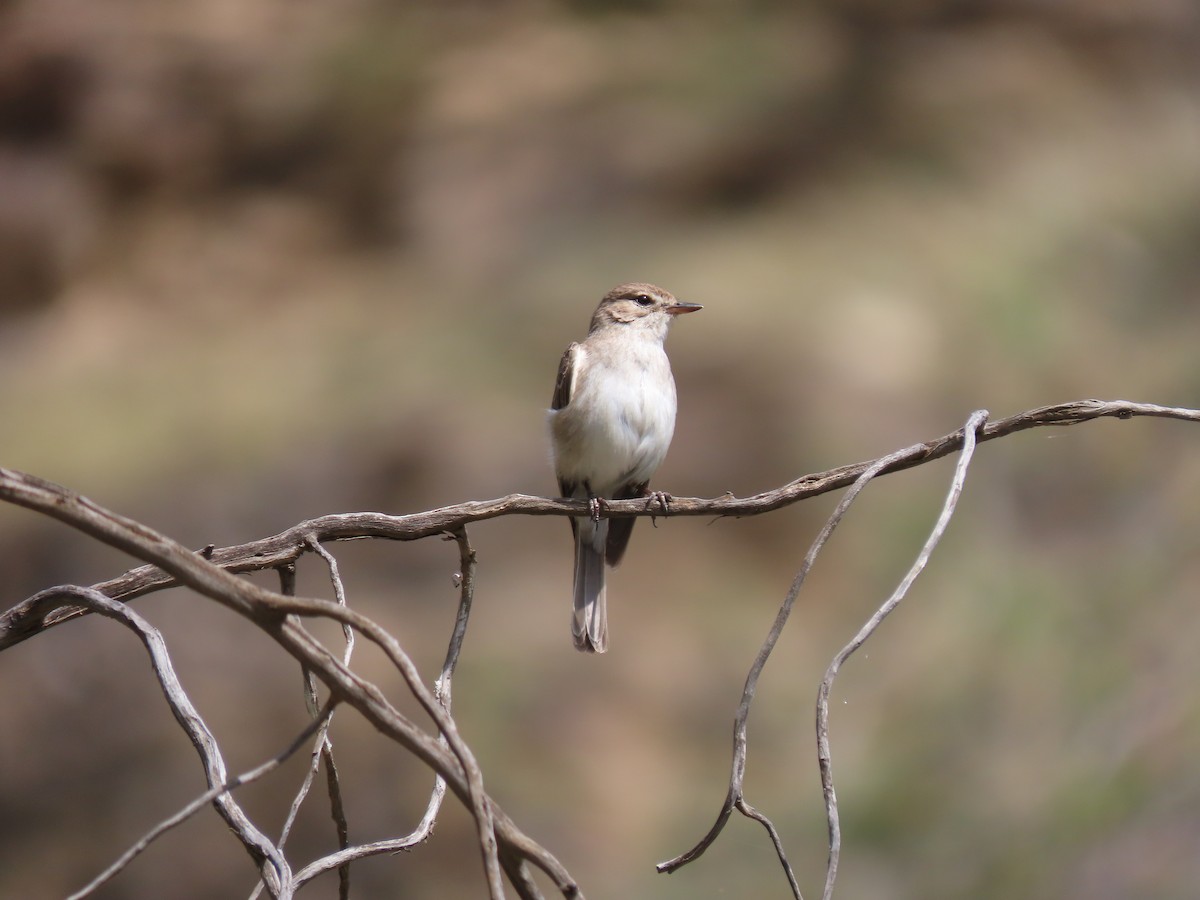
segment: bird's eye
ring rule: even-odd
[[[654,301],[649,295],[643,294],[636,294],[633,299],[639,306],[646,307],[653,305]]]

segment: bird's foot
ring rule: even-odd
[[[669,513],[669,504],[674,498],[671,494],[665,491],[652,491],[647,494],[647,501],[646,508],[649,509],[656,504],[660,506],[664,515]]]
[[[593,522],[599,523],[602,512],[606,510],[608,506],[607,501],[598,496],[590,496],[588,500],[588,505],[590,516]]]
[[[646,494],[647,500],[645,509],[650,510],[656,505],[660,507],[663,515],[669,515],[669,504],[674,498],[670,493],[663,491],[651,491]],[[652,526],[657,527],[656,517],[651,514]]]

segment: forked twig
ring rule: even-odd
[[[65,585],[42,592],[40,596],[70,599],[105,617],[119,622],[137,634],[149,654],[155,674],[173,715],[188,736],[202,760],[210,788],[203,802],[212,802],[259,867],[269,891],[276,898],[290,898],[293,892],[290,868],[279,849],[256,828],[229,793],[225,764],[215,739],[184,690],[175,672],[162,634],[132,609],[92,589]],[[168,820],[167,826],[155,829],[148,840],[144,839],[74,896],[86,897],[119,872],[159,834],[186,818],[177,815]]]
[[[841,835],[837,801],[832,776],[832,762],[828,736],[829,698],[833,682],[845,661],[873,634],[882,622],[901,602],[916,579],[924,569],[933,551],[944,535],[962,492],[968,470],[976,445],[976,435],[986,420],[987,412],[978,410],[971,416],[963,430],[963,446],[956,465],[951,485],[936,523],[914,562],[892,594],[868,620],[854,637],[834,656],[820,684],[816,710],[816,728],[819,766],[829,829],[829,854],[823,900],[831,899],[840,857]]]
[[[221,795],[258,780],[276,770],[309,740],[332,710],[331,702],[283,751],[255,768],[212,788],[195,798],[178,811],[162,821],[140,838],[103,872],[81,890],[69,896],[68,900],[83,900],[125,868],[157,839],[170,830],[184,822]],[[299,878],[293,877],[294,888],[300,887]]]
[[[334,868],[339,868],[354,860],[385,853],[394,853],[410,849],[429,838],[445,795],[447,785],[444,778],[437,774],[425,813],[416,828],[406,836],[359,845],[341,847],[339,851],[316,860],[303,867],[295,876],[297,887]],[[435,696],[448,715],[451,711],[451,682],[465,636],[474,595],[476,558],[465,529],[460,529],[451,536],[459,545],[461,567],[458,577],[460,592],[460,601],[441,674],[435,683]]]
[[[657,866],[659,872],[670,873],[695,860],[707,850],[722,832],[734,809],[762,823],[770,835],[795,897],[802,900],[799,886],[774,826],[766,816],[746,803],[743,789],[747,751],[747,722],[759,678],[785,626],[801,589],[817,557],[855,499],[874,477],[912,454],[919,444],[880,458],[862,472],[843,496],[812,543],[793,581],[768,634],[760,648],[748,674],[734,721],[734,745],[730,779],[725,800],[711,829],[694,847],[682,854]],[[976,443],[975,436],[986,420],[987,412],[978,410],[970,416],[962,431],[964,451],[958,467],[965,472],[963,459],[969,459]],[[927,544],[913,569],[902,583],[901,597],[927,560],[933,546]],[[946,524],[940,519],[933,533],[939,538]],[[952,497],[956,501],[961,485],[957,474]],[[943,516],[948,522],[948,514],[943,510]],[[897,599],[888,609],[894,608]]]
[[[325,764],[331,812],[337,834],[339,850],[344,850],[349,846],[348,831],[332,743],[328,735],[332,720],[332,710],[318,723],[317,734],[306,774],[291,804],[280,834],[278,845],[282,850],[290,834],[300,809],[311,788],[322,762]],[[329,571],[336,603],[346,607],[346,596],[337,561],[315,538],[310,537],[308,543],[310,549],[324,560]],[[317,681],[312,671],[304,667],[303,671],[305,686],[305,701],[311,717],[317,719],[319,698]],[[287,596],[295,596],[295,566],[290,564],[280,568],[280,592]],[[338,866],[339,896],[344,900],[348,900],[350,889],[350,870],[348,861]],[[343,666],[349,666],[353,653],[355,638],[353,629],[343,623],[342,628],[345,644],[342,659]],[[254,900],[265,886],[260,882],[249,897]]]
[[[707,834],[691,849],[672,859],[658,864],[656,868],[660,873],[671,873],[696,859],[706,851],[722,832],[732,812],[743,800],[743,788],[747,751],[747,723],[759,678],[786,624],[801,589],[817,557],[851,505],[869,481],[886,468],[913,451],[911,446],[881,458],[863,472],[845,493],[812,543],[749,670],[735,716],[733,732],[733,757],[727,794],[714,824]],[[784,858],[783,865],[791,871]]]

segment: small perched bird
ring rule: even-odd
[[[628,283],[615,288],[603,297],[594,313],[586,340],[570,345],[561,360],[549,416],[556,474],[563,497],[588,499],[591,516],[570,519],[575,540],[573,634],[577,649],[603,653],[607,647],[605,563],[613,567],[622,559],[635,522],[634,518],[600,519],[605,500],[647,497],[667,508],[669,494],[648,492],[648,482],[666,455],[673,434],[677,405],[675,384],[663,344],[674,316],[701,310],[701,305],[677,301],[669,292],[647,283]]]

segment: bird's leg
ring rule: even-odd
[[[601,497],[593,493],[589,485],[585,481],[585,489],[587,493],[589,510],[590,516],[593,522],[598,523],[600,520],[602,512],[607,508],[607,502]]]

